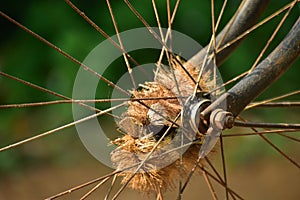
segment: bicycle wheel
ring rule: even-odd
[[[5,177],[1,185],[0,195],[7,199],[14,199],[21,196],[27,198],[44,198],[52,195],[63,198],[103,198],[107,195],[112,198],[121,191],[119,199],[140,197],[140,193],[149,193],[145,198],[170,199],[178,198],[187,199],[209,198],[246,199],[286,198],[296,199],[299,194],[297,189],[299,166],[297,159],[299,147],[297,139],[299,106],[299,85],[297,81],[298,68],[293,67],[257,99],[262,102],[250,104],[240,116],[236,117],[239,121],[233,129],[224,131],[220,137],[219,144],[214,147],[214,153],[209,153],[206,159],[201,157],[201,165],[195,165],[199,154],[205,133],[201,130],[190,139],[185,129],[193,128],[188,124],[193,118],[191,113],[181,111],[188,108],[185,102],[191,94],[203,95],[200,90],[213,96],[200,96],[200,100],[213,101],[219,97],[214,91],[223,92],[220,86],[231,88],[233,77],[239,80],[241,74],[255,67],[280,43],[296,21],[299,14],[298,1],[273,1],[256,6],[258,1],[253,1],[252,15],[246,16],[245,5],[252,5],[250,1],[242,1],[240,7],[231,1],[191,2],[127,2],[123,3],[107,2],[87,5],[79,3],[75,5],[70,2],[41,3],[32,1],[32,4],[25,4],[23,12],[5,2],[2,10],[22,23],[17,28],[8,23],[6,14],[2,13],[4,31],[1,51],[3,55],[1,97],[1,170]],[[116,177],[104,166],[99,166],[98,161],[89,157],[79,139],[74,128],[67,133],[68,128],[99,115],[96,121],[100,123],[103,132],[118,147],[126,146],[129,152],[144,151],[139,160],[130,164],[133,154],[126,155],[120,147],[112,153],[115,166],[119,170]],[[117,57],[106,69],[93,70],[89,58],[84,59],[99,42],[99,32],[106,37],[102,29],[113,36],[116,31],[121,34],[114,37],[114,42],[107,39],[109,46],[105,51],[100,51],[101,62],[111,55],[110,48],[119,53]],[[155,145],[159,148],[168,147],[164,152],[177,148],[178,155],[172,154],[166,158],[162,155],[164,166],[160,166],[156,161],[152,164],[158,169],[142,167],[145,172],[140,173],[141,168],[123,169],[130,166],[148,162],[145,157]],[[200,61],[195,68],[186,66],[191,57],[188,51],[194,48],[192,40],[182,40],[190,48],[177,47],[177,39],[185,37],[174,30],[185,33],[193,38],[201,44],[208,44],[201,50],[195,43],[195,55],[199,50]],[[80,80],[78,84],[80,94],[74,96],[75,86],[79,73],[78,68],[96,78],[97,82],[89,82],[92,78],[83,81],[94,85],[84,86]],[[51,182],[52,177],[42,172],[44,168],[62,179],[52,184],[40,186],[36,181]],[[147,32],[152,38],[143,49],[127,47],[136,42],[148,39]],[[79,182],[86,182],[78,188],[63,193],[59,192]],[[33,37],[24,32],[15,35],[22,25],[28,26]],[[183,142],[180,137],[188,139],[192,145],[185,149],[180,148]],[[104,147],[107,142],[99,145],[100,141],[89,138],[87,143]],[[72,121],[72,103],[80,112]],[[63,51],[37,36],[36,32],[64,50]],[[189,176],[194,167],[201,176],[194,176],[190,181]],[[97,91],[90,96],[84,96],[86,91],[93,87]],[[216,65],[225,83],[216,78]],[[105,176],[92,183],[86,181],[101,175]],[[87,163],[84,171],[77,165],[83,161]],[[139,191],[120,190],[124,185]],[[122,32],[143,25],[144,29]],[[202,66],[207,66],[203,76],[199,76]],[[269,122],[266,127],[258,128],[263,124],[250,122]],[[233,19],[242,21],[245,14],[244,23],[236,25]],[[169,27],[174,31],[168,33],[168,29],[161,30],[160,26]],[[79,133],[81,141],[86,138],[85,132]],[[104,23],[113,12],[112,22]],[[58,172],[58,166],[67,168],[62,172]],[[92,23],[87,16],[95,20],[99,27]],[[38,185],[34,191],[30,190],[32,184]],[[122,181],[121,185],[115,182],[115,178]],[[75,6],[86,12],[86,15],[78,10]],[[160,60],[161,52],[167,51],[164,55]],[[157,63],[149,67],[145,63]],[[179,114],[186,115],[180,121]],[[267,107],[259,110],[258,105]],[[76,180],[69,180],[73,175]],[[73,21],[79,23],[73,26]],[[36,196],[28,195],[34,192]],[[215,39],[218,32],[220,36]]]

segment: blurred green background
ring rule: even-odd
[[[49,47],[3,18],[0,18],[0,70],[4,72],[69,97],[72,97],[72,89],[78,66]],[[64,2],[56,0],[50,1],[32,0],[28,1],[0,1],[1,10],[21,23],[59,47],[80,61],[97,45],[106,39],[88,24]],[[83,163],[94,170],[99,168],[100,164],[90,156],[81,143],[74,128],[70,128],[37,141],[0,153],[0,175],[6,181],[16,180],[12,187],[32,174],[32,169],[43,169],[39,178],[44,176],[51,180],[48,173],[52,173],[56,168],[63,169],[55,175],[69,171],[81,171],[76,167]],[[14,142],[52,129],[72,121],[71,105],[65,104],[26,108],[0,109],[0,143],[1,147]],[[204,46],[208,43],[211,33],[211,25],[209,5],[210,1],[189,0],[181,2],[179,9],[174,22],[173,29],[186,34],[196,40]],[[269,36],[274,30],[274,24],[278,23],[281,18],[277,18],[267,24],[265,28],[256,30],[220,68],[224,81],[228,80],[245,71],[253,62]],[[47,101],[60,99],[51,95],[4,77],[0,76],[0,105],[8,104]],[[235,166],[247,165],[256,161],[277,154],[260,139],[240,139],[242,140],[229,142],[230,163]],[[105,1],[97,1],[73,1],[78,7],[109,35],[116,34]],[[299,89],[299,81],[300,67],[293,67],[259,98],[263,99],[276,96]],[[290,121],[299,122],[299,110],[265,109],[260,109],[253,112],[244,113],[246,117],[250,117],[257,120],[262,119],[275,122]],[[122,1],[111,2],[118,25],[119,30],[121,31],[144,26]],[[152,27],[157,25],[150,1],[132,1],[132,3]],[[289,20],[280,31],[274,43],[270,46],[274,47],[285,35],[292,25],[292,21],[299,15],[299,8],[296,8],[289,17]],[[156,52],[134,52],[135,59],[141,63],[154,62],[158,55],[151,54]],[[116,82],[121,75],[126,72],[126,67],[123,71],[119,68],[112,68],[103,74],[110,80]],[[236,9],[239,1],[230,1],[220,27],[223,27]],[[167,27],[166,4],[162,1],[157,1],[162,26]],[[290,145],[289,141],[274,137],[273,139],[288,152],[297,155],[294,151],[295,144]],[[279,7],[290,1],[284,0],[275,0],[270,3],[265,16],[273,12]],[[104,83],[99,83],[99,97],[108,98],[112,90]],[[222,1],[216,1],[216,14],[220,11]],[[0,184],[0,198],[4,189],[5,181]],[[115,124],[109,124],[110,131],[115,134]],[[100,109],[108,108],[109,104],[98,104]],[[71,181],[64,181],[65,185],[72,185]],[[121,59],[115,65],[124,65]],[[300,99],[298,95],[289,99]],[[67,187],[58,187],[57,191]],[[300,65],[298,60],[295,66]],[[27,170],[31,171],[27,176]]]

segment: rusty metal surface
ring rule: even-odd
[[[253,100],[260,94],[269,86],[279,78],[299,56],[300,52],[300,16],[291,30],[281,43],[274,49],[272,53],[259,64],[250,74],[245,77],[238,83],[227,92],[214,102],[206,109],[202,113],[202,117],[207,120],[211,112],[226,101],[227,105],[227,111],[231,112],[235,117]]]
[[[220,45],[222,46],[231,41],[251,27],[256,23],[263,13],[268,4],[270,0],[246,0],[242,6],[241,10],[237,13],[237,17],[232,23],[228,22],[224,29],[220,32],[216,38],[216,43],[218,44],[226,33],[226,36]],[[244,38],[226,48],[224,50],[217,54],[217,65],[221,64],[235,49],[242,41]],[[191,63],[198,63],[198,64],[202,63],[207,52],[208,46],[200,50],[195,56],[190,59]],[[209,53],[211,55],[213,49],[212,47]]]

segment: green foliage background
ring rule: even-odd
[[[78,66],[19,28],[13,25],[3,18],[0,18],[0,70],[12,75],[70,97],[72,96],[72,88]],[[105,38],[89,25],[63,1],[39,1],[32,0],[28,1],[0,1],[1,10],[14,18],[33,31],[44,37],[79,60],[82,61],[89,52]],[[0,173],[10,171],[30,165],[48,164],[52,163],[61,165],[70,164],[81,156],[83,149],[76,135],[76,130],[72,128],[43,139],[39,142],[34,142],[0,154]],[[53,105],[39,107],[15,109],[0,109],[0,141],[1,147],[19,140],[51,129],[72,121],[71,105]],[[211,24],[209,7],[210,1],[189,0],[181,2],[174,24],[173,28],[190,36],[204,46],[208,43],[211,33]],[[238,49],[220,68],[224,81],[245,71],[254,61],[258,53],[257,49],[261,49],[264,45],[263,39],[267,38],[274,30],[273,24],[280,20],[276,19],[268,24],[268,28],[255,31],[254,35],[243,43]],[[0,76],[0,104],[24,103],[54,100],[58,98]],[[73,1],[81,9],[97,24],[110,35],[115,34],[109,13],[105,1],[92,1]],[[260,98],[273,97],[299,88],[299,81],[300,67],[294,67]],[[120,31],[144,26],[122,1],[113,1],[112,5]],[[131,2],[151,26],[157,26],[150,1],[133,1]],[[283,115],[282,111],[259,110],[255,114],[259,119],[271,115],[270,120],[280,121]],[[239,1],[230,1],[221,25],[223,27],[232,15]],[[167,27],[166,18],[167,20],[165,2],[157,1],[163,27]],[[269,14],[279,6],[289,2],[282,0],[276,0],[271,3],[265,16]],[[293,24],[287,23],[279,33],[273,46],[277,44],[284,36]],[[105,74],[108,79],[116,81],[120,74],[120,69],[113,69]],[[108,97],[111,91],[104,85],[99,84],[99,96]],[[145,55],[141,53],[136,58],[142,62],[154,56],[149,54]],[[299,118],[299,112],[287,112],[291,119]],[[296,8],[290,18],[296,18],[300,12]],[[220,11],[220,1],[216,1],[216,14]],[[248,150],[247,146],[244,151],[240,150],[240,154]],[[101,104],[103,109],[108,104]],[[255,115],[251,113],[247,115]]]

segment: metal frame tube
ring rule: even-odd
[[[253,100],[274,82],[285,72],[298,57],[300,53],[300,16],[288,34],[280,44],[274,49],[272,53],[259,64],[250,74],[245,77],[227,92],[225,93],[201,113],[201,117],[208,121],[210,113],[221,105],[226,101],[227,111],[232,113],[235,117]]]
[[[216,39],[216,43],[218,44],[225,34],[225,37],[220,46],[222,46],[231,41],[235,38],[240,35],[255,24],[261,16],[265,10],[270,0],[244,0],[246,1],[241,3],[242,7],[236,14],[237,15],[233,22],[229,21],[225,27],[218,35]],[[217,65],[221,64],[235,49],[241,43],[244,38],[241,38],[240,40],[226,48],[222,51],[216,55],[217,59]],[[202,63],[207,52],[208,46],[202,49],[193,57],[189,60],[193,63]],[[211,54],[213,50],[213,47],[211,47],[209,54]]]

